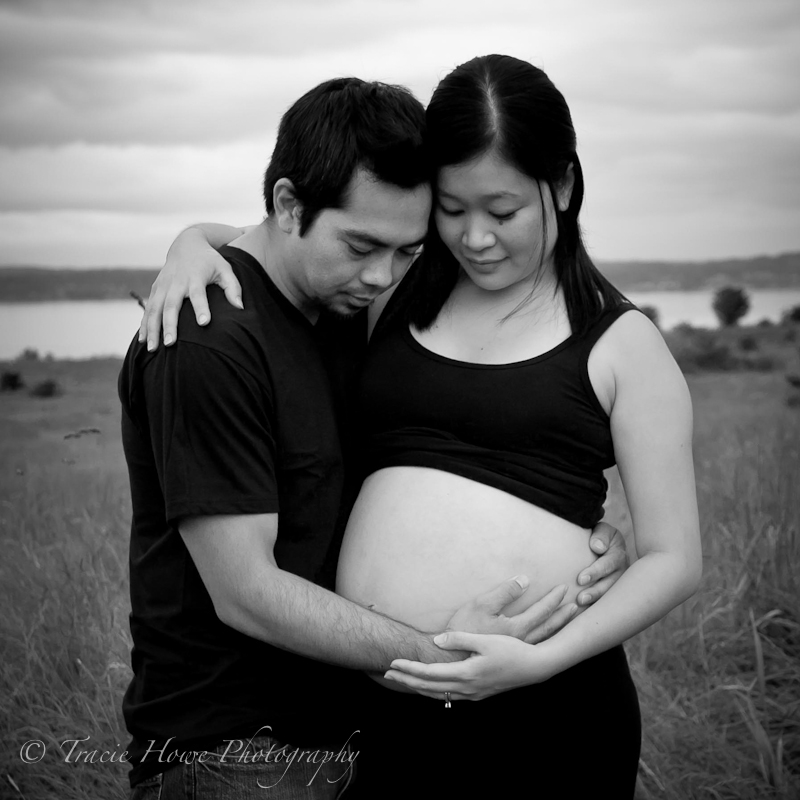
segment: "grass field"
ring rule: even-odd
[[[628,650],[643,706],[644,740],[637,797],[682,800],[693,798],[798,798],[800,791],[800,391],[789,386],[784,373],[800,371],[793,360],[771,371],[699,372],[688,376],[695,407],[695,455],[706,564],[702,591],[666,619],[631,642]],[[38,399],[23,391],[0,393],[0,665],[0,797],[109,799],[126,797],[126,767],[116,760],[99,763],[100,752],[120,754],[127,742],[119,704],[130,675],[127,583],[128,489],[119,436],[115,382],[119,361],[23,362],[13,365],[29,387],[45,379],[56,380],[63,394]],[[604,723],[588,710],[576,727],[576,763],[582,746],[614,749],[604,736]]]

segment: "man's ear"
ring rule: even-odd
[[[302,211],[302,205],[296,194],[295,188],[291,180],[287,178],[280,178],[273,187],[273,203],[275,218],[280,229],[286,233],[290,233],[299,227]]]
[[[565,171],[564,175],[557,188],[557,203],[559,210],[563,213],[568,209],[570,202],[575,180],[575,175],[573,163],[570,163]]]

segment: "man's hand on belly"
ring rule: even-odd
[[[586,607],[599,600],[621,576],[630,565],[624,538],[620,531],[607,523],[601,521],[593,530],[589,542],[592,553],[599,556],[592,565],[582,571],[578,577],[577,582],[583,589],[575,600],[579,606]]]
[[[551,636],[567,624],[579,610],[575,604],[560,605],[567,591],[566,585],[557,586],[526,609],[514,615],[507,615],[503,612],[509,605],[523,595],[530,583],[525,575],[512,578],[461,606],[448,621],[446,630],[511,636],[533,645]]]

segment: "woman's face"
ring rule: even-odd
[[[489,290],[499,290],[529,281],[538,273],[540,263],[545,270],[550,268],[557,235],[557,225],[550,190],[546,183],[532,179],[491,151],[471,161],[442,168],[438,175],[435,219],[439,235],[472,281],[480,287]],[[559,192],[559,202],[569,202],[570,185],[566,192]]]

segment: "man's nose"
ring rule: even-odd
[[[388,253],[383,256],[372,261],[368,268],[363,271],[361,277],[362,282],[368,285],[373,286],[382,290],[390,287],[393,283],[392,266],[392,254]]]

